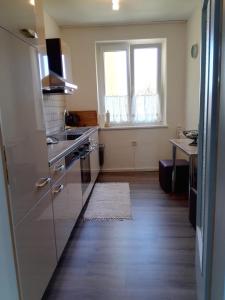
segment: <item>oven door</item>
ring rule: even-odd
[[[89,185],[91,181],[90,161],[90,153],[89,151],[83,155],[80,156],[81,170],[82,189],[82,193],[84,194]]]

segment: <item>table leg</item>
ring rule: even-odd
[[[190,204],[190,198],[191,188],[193,185],[193,162],[194,160],[192,155],[190,156],[189,157],[189,189],[188,198]]]
[[[173,145],[173,150],[172,148],[173,154],[173,164],[172,179],[172,190],[173,194],[175,192],[176,176],[176,147],[177,146]]]

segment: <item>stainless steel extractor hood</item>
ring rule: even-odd
[[[71,64],[70,53],[67,49],[67,47],[65,43],[60,40],[62,39],[56,38],[51,39],[46,39],[46,45],[48,64],[50,74],[42,79],[43,93],[48,94],[73,94],[76,89],[78,88],[75,84],[71,83],[73,79],[72,80]]]
[[[52,71],[50,71],[49,75],[43,78],[42,81],[42,90],[44,94],[73,94],[75,90],[79,89],[78,88],[77,85],[67,82],[66,80],[57,74]]]

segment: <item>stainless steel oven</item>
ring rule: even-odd
[[[91,178],[90,159],[90,152],[91,152],[90,148],[90,144],[89,140],[87,140],[80,146],[78,150],[80,155],[81,172],[82,190],[83,195],[91,182]]]

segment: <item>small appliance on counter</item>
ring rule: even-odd
[[[69,127],[75,127],[79,126],[79,122],[80,120],[79,116],[75,113],[71,113],[68,111],[66,111],[65,116],[65,125]]]

